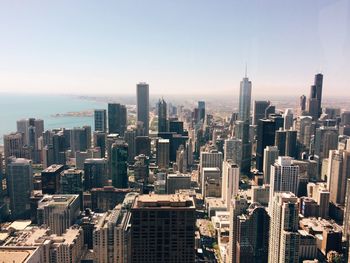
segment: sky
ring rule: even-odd
[[[308,95],[315,74],[321,71],[324,75],[324,94],[335,96],[350,95],[350,1],[346,0],[248,0],[130,0],[118,1],[62,0],[58,1],[10,0],[0,0],[0,92],[21,93],[51,93],[96,95],[103,94],[135,94],[136,83],[143,81],[149,83],[151,93],[162,95],[221,94],[236,95],[247,64],[248,77],[253,81],[253,95]]]

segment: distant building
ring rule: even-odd
[[[266,109],[270,106],[270,101],[254,101],[253,116],[253,125],[257,125],[259,120],[265,118],[265,113]]]
[[[168,168],[169,166],[169,160],[170,144],[169,140],[165,139],[159,139],[157,142],[157,154],[156,152],[157,160],[157,164],[160,169],[163,168]]]
[[[247,77],[244,77],[240,84],[240,88],[239,107],[239,115],[238,117],[240,121],[250,121],[251,98],[252,84]]]
[[[105,109],[95,109],[94,112],[94,119],[95,131],[106,132],[107,130],[107,113]]]
[[[108,106],[108,133],[111,134],[118,134],[121,136],[123,136],[126,130],[127,126],[127,111],[126,106],[118,103],[109,103]]]
[[[143,135],[148,136],[149,134],[149,85],[146,83],[142,82],[142,83],[137,84],[137,121],[143,125]]]
[[[107,160],[103,158],[90,158],[85,160],[84,167],[84,190],[87,191],[92,189],[93,188],[97,188],[102,187],[108,185],[107,168]]]
[[[168,130],[167,112],[167,105],[166,101],[162,98],[158,103],[158,132],[167,132]]]
[[[128,186],[128,167],[127,163],[128,159],[128,145],[124,142],[117,142],[112,145],[110,160],[111,160],[110,164],[111,166],[110,168],[112,181],[112,185],[117,188],[127,188]]]

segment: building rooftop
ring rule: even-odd
[[[22,263],[27,262],[28,259],[35,253],[38,248],[34,247],[0,247],[0,261],[3,263]]]
[[[144,208],[164,208],[168,207],[175,208],[194,208],[194,202],[193,198],[187,195],[176,194],[168,195],[148,194],[150,195],[140,195],[136,197],[133,207],[133,209]]]
[[[38,203],[38,208],[41,208],[47,206],[60,206],[64,205],[65,206],[69,206],[74,200],[79,198],[79,195],[62,194],[60,195],[45,195]]]
[[[50,166],[43,170],[42,172],[49,173],[53,173],[57,171],[63,167],[63,165],[60,165],[54,164]]]

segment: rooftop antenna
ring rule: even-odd
[[[245,69],[245,78],[247,78],[247,64],[246,62]]]

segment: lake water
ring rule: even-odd
[[[77,112],[99,108],[107,108],[107,103],[83,99],[74,96],[54,95],[53,96],[47,95],[19,95],[1,94],[0,92],[0,145],[3,141],[3,135],[11,132],[16,131],[16,121],[23,118],[28,118],[32,117],[42,119],[44,120],[45,129],[50,129],[63,127],[68,128],[79,127],[85,125],[89,125],[93,127],[93,117],[53,117],[54,114],[63,114],[69,112]]]

